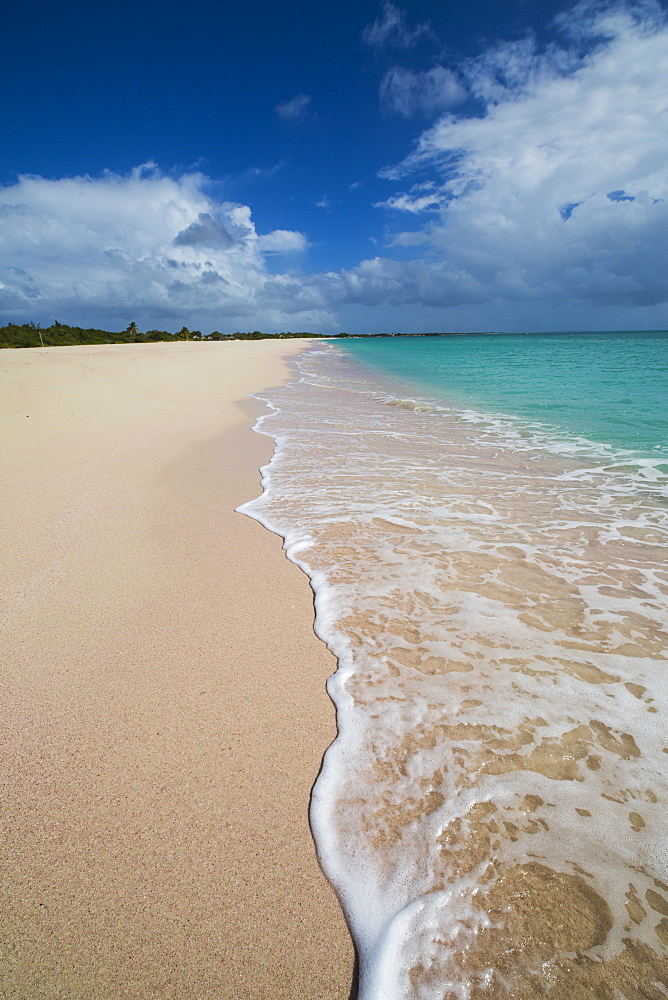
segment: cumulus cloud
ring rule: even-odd
[[[0,190],[0,313],[4,320],[52,320],[54,315],[67,317],[70,322],[126,324],[131,318],[146,326],[211,325],[289,328],[298,318],[303,328],[321,329],[335,321],[318,290],[287,274],[269,274],[264,255],[301,252],[308,246],[303,234],[285,229],[258,235],[248,206],[215,200],[207,192],[207,179],[198,172],[170,178],[150,164],[123,175],[108,173],[100,177],[73,177],[55,180],[29,175]]]
[[[285,121],[292,122],[307,120],[315,117],[312,109],[312,96],[301,93],[291,99],[278,103],[274,109],[279,118]]]
[[[348,295],[359,301],[450,305],[468,301],[563,302],[642,307],[667,302],[665,233],[668,229],[668,136],[665,95],[668,89],[668,29],[655,4],[607,7],[581,3],[570,20],[577,26],[577,44],[539,51],[532,39],[493,47],[465,67],[470,84],[483,104],[482,113],[467,118],[447,114],[422,134],[413,151],[401,163],[384,171],[386,179],[404,182],[416,174],[432,176],[386,199],[385,208],[425,219],[418,233],[395,234],[393,246],[416,246],[425,239],[430,252],[421,259],[403,262],[381,258],[364,262],[342,278]]]
[[[207,213],[199,213],[198,219],[176,235],[173,242],[175,246],[210,247],[230,248],[234,243],[234,239],[222,223],[216,221]]]
[[[304,235],[300,232],[285,230],[275,230],[267,234],[258,236],[258,246],[261,251],[265,253],[299,253],[304,251],[307,247],[308,243]]]
[[[383,254],[344,270],[310,275],[279,269],[282,253],[290,262],[309,245],[303,234],[286,228],[258,234],[249,206],[218,200],[200,172],[169,178],[150,163],[130,173],[54,180],[27,176],[0,190],[0,319],[51,321],[55,315],[73,322],[167,327],[301,329],[325,332],[341,329],[603,328],[664,325],[668,288],[665,235],[668,230],[668,29],[661,7],[647,0],[631,4],[583,2],[561,19],[566,42],[540,47],[533,37],[495,44],[457,67],[457,75],[401,71],[387,77],[388,99],[401,114],[436,113],[434,93],[457,97],[456,86],[465,85],[470,100],[458,116],[449,110],[423,131],[407,157],[382,173],[392,187],[382,206],[392,225]],[[399,8],[385,4],[366,41],[372,46],[414,44],[416,37]]]
[[[378,50],[388,48],[412,48],[423,38],[434,37],[431,27],[428,23],[417,24],[414,28],[410,28],[407,22],[405,11],[386,0],[381,6],[381,15],[362,31],[362,41],[367,46]]]
[[[381,80],[380,89],[381,106],[387,111],[394,112],[407,118],[422,116],[430,117],[456,106],[466,98],[466,92],[453,71],[442,66],[438,66],[422,72],[415,72],[396,66],[388,70]]]

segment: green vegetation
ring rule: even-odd
[[[110,332],[95,328],[86,329],[65,325],[55,321],[50,327],[44,328],[32,322],[24,324],[8,324],[0,328],[0,348],[13,348],[128,343],[171,342],[188,340],[207,341],[281,339],[334,337],[339,338],[436,337],[461,335],[454,332],[402,333],[388,333],[350,334],[343,332],[332,336],[307,332],[285,332],[268,334],[258,331],[224,334],[216,330],[207,335],[198,330],[190,330],[184,326],[176,333],[153,329],[141,334],[135,322],[130,322],[126,329],[120,332]]]
[[[276,334],[266,334],[259,331],[225,334],[215,331],[208,335],[204,335],[198,330],[191,331],[185,326],[177,333],[173,334],[160,330],[151,330],[140,333],[135,322],[131,322],[125,330],[117,333],[94,328],[85,329],[60,323],[56,321],[49,327],[44,328],[32,322],[24,324],[8,324],[0,328],[0,348],[22,348],[48,346],[93,345],[97,344],[167,342],[190,340],[204,341],[278,339],[321,337],[323,335],[304,332],[284,332]]]

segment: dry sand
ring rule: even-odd
[[[32,349],[0,352],[0,412],[3,482],[3,572],[1,724],[0,995],[5,998],[88,1000],[187,1000],[348,998],[353,953],[336,899],[317,866],[307,821],[308,797],[323,751],[334,736],[334,713],[323,687],[335,661],[312,632],[312,602],[306,577],[285,559],[279,538],[232,508],[259,493],[258,468],[271,454],[271,440],[250,431],[252,416],[263,408],[245,395],[283,382],[289,373],[283,358],[300,350],[304,343],[263,341]]]

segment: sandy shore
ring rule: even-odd
[[[285,559],[279,539],[232,508],[259,493],[258,467],[270,457],[271,441],[250,431],[252,415],[262,409],[245,395],[282,382],[288,374],[283,358],[300,350],[304,342],[119,345],[0,352],[0,415],[3,479],[3,571],[1,723],[0,995],[21,1000],[146,998],[187,1000],[348,998],[353,954],[336,899],[317,866],[307,821],[308,797],[323,751],[334,736],[334,715],[323,687],[334,660],[313,634],[311,594],[305,576]]]

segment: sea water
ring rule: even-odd
[[[321,864],[338,893],[358,950],[362,1000],[491,1000],[495,998],[660,998],[668,996],[668,854],[666,843],[668,788],[667,655],[668,645],[668,335],[657,333],[463,336],[332,341],[311,346],[300,357],[293,382],[261,396],[270,409],[257,428],[276,439],[274,458],[263,472],[264,493],[241,509],[283,536],[288,556],[309,574],[315,594],[316,630],[339,659],[329,690],[337,711],[338,737],[328,751],[312,797],[311,821]]]

